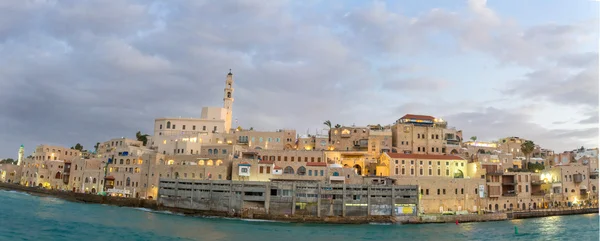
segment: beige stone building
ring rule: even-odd
[[[331,128],[329,131],[329,138],[330,150],[343,151],[361,151],[368,152],[369,143],[370,129],[367,127],[354,127],[356,126],[349,127],[343,126],[339,128]]]
[[[223,102],[223,107],[203,107],[200,118],[159,118],[155,120],[154,127],[154,134],[149,141],[151,147],[159,153],[167,155],[188,155],[199,154],[202,143],[227,143],[224,139],[223,134],[231,133],[232,117],[232,109],[234,100],[233,95],[233,76],[231,72],[226,77]]]
[[[453,154],[455,155],[459,153],[462,139],[462,131],[459,131],[454,128],[449,128],[446,121],[430,116],[407,114],[398,120],[392,127],[392,142],[393,152],[411,154],[430,154],[434,155],[447,154]]]
[[[17,183],[20,181],[21,171],[21,167],[23,166],[12,164],[0,164],[0,182]]]
[[[377,171],[383,173],[387,172],[390,177],[412,177],[431,176],[446,177],[450,178],[454,177],[461,178],[468,176],[467,169],[467,161],[461,157],[452,155],[424,155],[414,154],[392,153],[384,153],[381,158],[381,163],[386,166],[381,166],[381,171]]]
[[[274,131],[267,131],[245,130],[236,130],[231,134],[231,138],[234,144],[240,145],[247,149],[255,149],[278,150],[292,150],[296,149],[296,131],[289,129],[281,129]]]
[[[318,135],[309,135],[307,136],[303,136],[298,138],[296,148],[298,150],[329,150],[329,138],[328,136]]]

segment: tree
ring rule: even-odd
[[[251,128],[248,130],[253,131],[254,130],[253,127],[249,127]]]
[[[476,141],[477,139],[477,137],[476,136],[472,136],[470,139],[473,141]]]
[[[341,125],[339,124],[337,124],[336,123],[335,128],[341,128]]]
[[[531,141],[527,140],[521,144],[521,151],[526,157],[525,165],[521,167],[523,168],[521,169],[528,169],[528,164],[530,160],[530,156],[533,151],[534,151],[535,147],[535,145],[533,141]]]
[[[95,153],[99,152],[98,151],[98,149],[100,144],[98,141],[94,147],[95,149]]]
[[[7,158],[7,159],[0,160],[0,164],[17,164],[17,160],[16,162],[15,160],[11,158]]]
[[[150,135],[146,134],[141,134],[141,133],[139,130],[136,134],[136,139],[139,141],[143,142],[144,147],[145,146],[148,140],[147,137]]]
[[[329,127],[330,129],[332,125],[330,120],[328,120],[323,123],[323,124]]]
[[[70,148],[73,149],[81,151],[83,150],[83,146],[79,143],[78,142],[75,146],[75,147]]]

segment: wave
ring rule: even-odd
[[[17,191],[13,190],[0,190],[0,192],[12,193],[25,195],[26,196],[30,196],[32,195],[26,192]]]

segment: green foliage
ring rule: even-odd
[[[336,123],[335,128],[341,128],[341,125],[339,124],[337,124]]]
[[[330,120],[328,120],[323,123],[323,124],[329,127],[330,129],[332,125]]]
[[[535,172],[536,170],[540,171],[544,170],[545,166],[543,164],[539,163],[533,163],[529,162],[528,165],[528,170],[532,172]]]
[[[477,139],[477,137],[476,136],[472,136],[470,139],[473,141],[476,141]]]
[[[95,146],[94,145],[95,151],[93,152],[97,153],[98,151],[98,149],[100,144],[98,141]]]
[[[136,134],[136,139],[139,141],[143,142],[144,147],[145,146],[148,140],[147,137],[150,135],[146,134],[141,134],[141,133],[139,130]]]
[[[73,147],[70,148],[72,149],[81,151],[83,150],[83,146],[79,143],[78,143]]]
[[[521,152],[526,156],[527,160],[524,169],[530,169],[526,166],[528,166],[530,158],[531,153],[534,151],[535,147],[535,145],[533,141],[528,140],[521,144]]]
[[[17,164],[17,161],[11,158],[7,158],[7,159],[0,160],[0,164]]]

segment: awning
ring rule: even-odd
[[[580,190],[587,190],[587,187],[584,185],[580,185]]]

